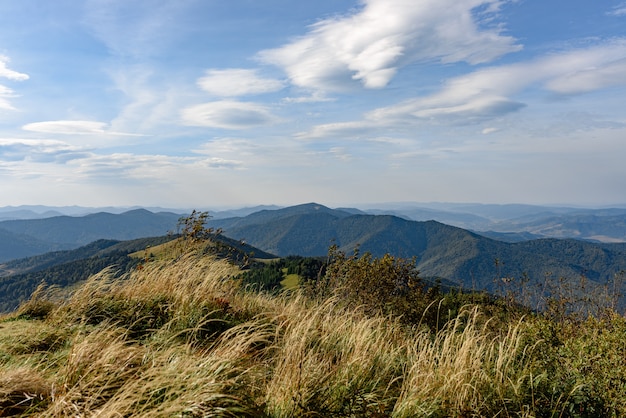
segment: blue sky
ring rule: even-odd
[[[54,0],[0,0],[0,206],[30,204],[99,206],[232,207],[260,204],[288,205],[314,201],[333,206],[395,201],[566,204],[598,206],[626,203],[626,1],[455,0],[291,0]]]

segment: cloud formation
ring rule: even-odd
[[[8,99],[14,97],[16,97],[15,96],[12,90],[5,86],[1,85],[0,86],[0,109],[11,110],[15,109],[14,108],[11,104]]]
[[[626,2],[623,2],[618,5],[614,7],[612,11],[608,13],[608,15],[613,16],[618,16],[616,17],[622,16],[626,16]]]
[[[60,121],[50,121],[38,122],[27,124],[22,127],[25,130],[34,132],[54,134],[75,135],[104,135],[102,134],[117,136],[142,136],[135,134],[111,131],[107,129],[108,125],[102,122],[92,121],[58,120]]]
[[[281,47],[262,51],[258,55],[260,61],[282,67],[294,85],[317,90],[341,90],[348,84],[358,81],[366,88],[381,88],[386,86],[394,76],[399,68],[413,62],[438,61],[442,63],[465,62],[472,64],[489,62],[505,54],[522,49],[512,37],[503,35],[501,27],[485,25],[498,9],[502,0],[428,0],[417,2],[409,0],[364,0],[362,8],[352,14],[323,20],[312,26],[309,33]]]
[[[15,71],[8,68],[7,65],[10,60],[7,56],[0,55],[0,78],[4,78],[13,81],[24,81],[29,79],[29,75]],[[5,86],[0,84],[0,109],[9,110],[15,110],[8,99],[15,97],[13,90]]]
[[[41,163],[52,163],[63,164],[71,160],[79,159],[88,157],[90,154],[79,148],[58,140],[39,140],[17,139],[0,139],[0,161],[5,162],[27,161]]]
[[[10,80],[19,81],[24,81],[29,79],[29,75],[15,71],[7,68],[7,63],[9,62],[9,58],[3,55],[0,55],[0,77],[6,78]]]
[[[260,104],[230,100],[220,101],[205,103],[183,109],[181,113],[183,125],[191,126],[208,127],[234,130],[239,129],[245,129],[278,123],[279,119],[270,112],[268,108]]]
[[[193,3],[185,1],[149,0],[135,0],[131,2],[124,0],[87,0],[83,6],[86,14],[84,23],[86,28],[109,49],[112,54],[135,59],[155,56],[168,45],[184,33],[177,25],[177,19],[183,17]]]
[[[314,139],[333,138],[356,139],[372,136],[390,129],[408,129],[416,124],[428,124],[446,126],[475,124],[498,118],[530,106],[518,99],[518,95],[537,89],[539,94],[567,96],[618,87],[626,87],[626,39],[617,39],[604,44],[550,54],[527,62],[498,66],[487,67],[468,74],[448,79],[439,91],[432,94],[408,99],[396,104],[375,109],[365,114],[363,119],[358,121],[336,122],[314,126],[308,131],[295,134],[296,139]],[[486,134],[494,131],[487,129]]]
[[[285,87],[285,82],[275,79],[262,77],[257,74],[257,70],[251,69],[224,69],[222,70],[214,69],[206,71],[206,75],[198,80],[198,85],[205,91],[212,95],[222,97],[231,97],[260,94],[278,91]]]
[[[544,91],[559,94],[578,94],[615,86],[626,86],[626,40],[616,40],[609,44],[552,54],[532,61],[482,69],[469,74],[449,79],[440,91],[432,95],[408,100],[396,105],[378,109],[369,113],[367,119],[378,121],[403,119],[435,122],[439,121],[465,123],[471,123],[501,116],[519,110],[527,105],[513,98],[517,93],[532,87],[541,87]]]

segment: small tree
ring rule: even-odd
[[[205,226],[210,217],[208,212],[201,212],[194,209],[189,216],[179,218],[177,226],[179,232],[186,241],[188,239],[194,242],[202,241],[208,239],[215,231],[211,228],[206,228]]]

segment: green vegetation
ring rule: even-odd
[[[534,312],[519,305],[513,298],[497,298],[483,293],[445,292],[437,286],[426,285],[415,271],[415,261],[385,255],[379,259],[367,253],[347,255],[333,246],[327,259],[288,258],[251,269],[252,261],[216,242],[210,234],[195,240],[189,234],[160,249],[158,256],[146,257],[120,280],[107,268],[65,296],[42,286],[14,313],[0,318],[0,415],[34,417],[100,416],[123,417],[285,417],[308,416],[341,417],[459,417],[482,416],[521,417],[585,417],[624,416],[626,410],[626,320],[607,304],[592,316],[575,315],[571,300],[560,300],[557,291],[546,300],[546,312]],[[302,278],[301,290],[279,291],[280,281],[292,274]],[[253,271],[276,272],[274,279],[254,285]]]
[[[317,258],[294,256],[251,264],[249,269],[241,273],[237,278],[241,280],[243,285],[249,287],[262,291],[275,292],[285,289],[290,289],[297,288],[299,283],[303,281],[314,281],[324,273],[326,266],[325,261],[321,258]]]
[[[301,278],[299,275],[295,274],[286,274],[284,279],[280,282],[282,288],[289,290],[297,289],[298,288],[300,284]],[[284,270],[282,271],[286,273]]]

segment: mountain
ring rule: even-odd
[[[354,215],[347,211],[331,209],[312,203],[273,211],[263,211],[244,217],[210,222],[211,226],[221,227],[226,235],[280,256],[294,255],[309,256],[325,255],[330,245],[335,244],[341,249],[350,253],[357,247],[363,252],[369,252],[376,256],[381,256],[386,253],[405,258],[415,257],[418,269],[424,277],[441,277],[468,287],[493,290],[495,278],[508,277],[528,277],[537,282],[543,280],[546,276],[576,278],[583,276],[598,282],[607,282],[626,268],[626,244],[599,244],[575,240],[542,239],[513,243],[494,240],[466,230],[433,221],[419,222],[388,215]]]
[[[418,221],[435,220],[450,225],[470,230],[489,237],[511,241],[520,241],[538,238],[573,238],[599,242],[626,242],[626,208],[609,208],[591,209],[513,204],[506,205],[484,204],[406,204],[388,204],[366,210],[368,214],[387,214]]]
[[[179,209],[171,209],[159,207],[142,207],[138,206],[128,207],[117,207],[113,206],[101,207],[65,206],[26,205],[25,205],[18,206],[8,206],[0,207],[0,220],[15,219],[36,219],[47,218],[55,216],[71,216],[78,217],[96,213],[105,212],[113,214],[119,214],[138,209],[146,209],[152,212],[171,212],[184,214],[191,212],[191,209],[187,210]]]
[[[45,241],[35,237],[9,231],[0,227],[0,262],[17,258],[26,257],[51,251],[65,249],[71,246],[58,243]]]
[[[626,242],[626,210],[618,209],[612,211],[586,211],[560,215],[556,216],[551,213],[540,216],[525,217],[499,223],[501,228],[556,238],[576,238],[604,242]]]
[[[58,216],[42,219],[25,219],[5,221],[0,222],[0,262],[16,258],[21,258],[57,250],[75,248],[100,239],[125,240],[150,236],[161,236],[170,231],[175,231],[178,220],[181,215],[169,212],[154,213],[144,209],[137,209],[118,214],[102,212],[79,217],[69,216]]]
[[[234,209],[218,211],[209,211],[212,218],[215,219],[221,219],[238,217],[242,217],[264,210],[276,210],[282,208],[275,205],[258,205],[260,206],[247,207],[238,209]]]
[[[0,221],[8,220],[27,219],[37,219],[64,215],[61,213],[56,211],[50,210],[45,211],[41,213],[36,212],[32,210],[24,209],[17,209],[11,210],[0,211]]]

